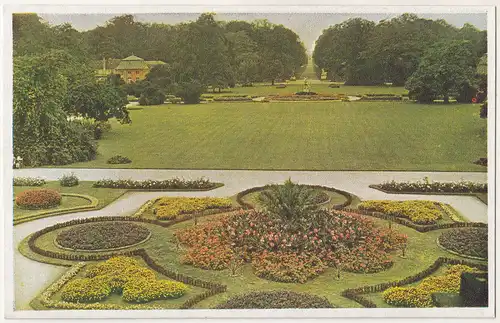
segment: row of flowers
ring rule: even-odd
[[[128,179],[117,179],[119,180],[105,179],[99,180],[93,183],[93,187],[98,188],[108,188],[131,189],[190,189],[201,190],[212,189],[221,184],[211,182],[205,178],[200,178],[192,180],[188,180],[179,178],[173,178],[168,180],[147,180],[139,181]]]
[[[193,198],[171,197],[165,197],[158,200],[155,207],[153,208],[153,212],[159,220],[173,220],[178,216],[184,214],[190,214],[210,209],[228,209],[232,207],[232,201],[227,198]]]
[[[469,181],[449,182],[438,182],[430,181],[428,177],[426,177],[422,180],[413,182],[403,182],[389,181],[373,186],[387,191],[400,192],[426,192],[449,193],[485,193],[488,189],[487,183],[481,183]]]
[[[435,224],[437,220],[442,219],[442,211],[436,203],[431,201],[417,200],[400,201],[382,200],[367,200],[359,204],[358,208],[362,210],[380,212],[394,216],[407,218],[413,222],[419,224]]]
[[[391,305],[402,307],[415,307],[417,308],[430,307],[434,306],[431,295],[436,292],[447,293],[458,293],[460,290],[460,275],[464,272],[477,272],[478,268],[474,268],[464,265],[453,265],[448,268],[444,275],[438,276],[433,276],[426,278],[416,286],[406,287],[401,287],[399,286],[386,289],[382,294],[384,301]]]
[[[290,230],[284,222],[254,210],[240,211],[221,218],[216,222],[211,222],[178,231],[175,234],[179,242],[189,247],[182,258],[183,262],[200,268],[218,270],[227,268],[237,260],[252,263],[257,275],[273,280],[293,282],[302,282],[319,274],[328,266],[341,268],[348,271],[366,273],[381,271],[392,265],[390,253],[406,244],[407,237],[392,230],[375,227],[374,223],[365,217],[345,212],[325,211],[308,230],[295,229]]]
[[[16,177],[14,178],[13,179],[13,186],[42,186],[46,184],[46,182],[45,180],[41,178],[25,177]]]
[[[157,280],[155,272],[150,269],[141,266],[138,261],[130,257],[118,256],[102,262],[87,270],[85,277],[72,280],[65,285],[61,292],[61,299],[67,302],[80,303],[91,303],[101,301],[105,299],[112,293],[121,294],[124,301],[136,303],[144,303],[160,299],[180,298],[187,291],[188,287],[184,283],[165,280]]]

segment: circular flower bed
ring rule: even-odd
[[[17,206],[26,209],[43,209],[55,207],[61,204],[61,195],[58,191],[51,189],[38,189],[36,190],[30,190],[22,192],[16,196],[15,201]]]
[[[126,222],[102,222],[98,223],[83,224],[63,231],[57,235],[56,242],[60,247],[78,250],[92,250],[111,249],[129,246],[139,243],[147,239],[151,232],[146,228],[140,225]]]
[[[279,309],[302,308],[335,308],[327,299],[313,295],[304,293],[299,293],[288,291],[258,291],[236,296],[224,303],[220,304],[215,307],[217,309]]]
[[[407,237],[392,230],[379,228],[367,217],[355,214],[330,210],[321,210],[307,220],[306,224],[295,223],[254,210],[236,212],[221,219],[175,232],[178,240],[188,247],[182,259],[183,263],[206,269],[219,270],[228,268],[235,259],[241,259],[246,262],[251,262],[256,274],[260,277],[281,282],[303,282],[322,273],[328,266],[351,272],[372,273],[387,269],[392,263],[390,253],[406,242]]]
[[[475,257],[484,258],[488,258],[488,232],[487,228],[459,228],[444,232],[439,236],[438,241],[441,246],[454,252],[464,255]]]

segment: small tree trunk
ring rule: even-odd
[[[274,81],[275,82],[273,78],[272,80],[272,85],[274,85]]]
[[[449,97],[450,96],[446,95],[444,97],[444,103],[447,104],[449,103]]]

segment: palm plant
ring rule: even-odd
[[[258,200],[261,205],[271,216],[276,217],[285,222],[295,227],[298,225],[303,227],[310,226],[312,220],[320,207],[315,201],[316,192],[312,189],[306,186],[295,183],[289,179],[282,185],[272,184],[258,195]]]

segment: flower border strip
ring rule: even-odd
[[[438,257],[436,261],[427,268],[416,274],[405,278],[401,280],[382,283],[378,284],[347,289],[341,292],[341,296],[342,296],[358,303],[367,308],[377,308],[376,304],[372,301],[362,296],[362,294],[381,292],[391,287],[407,285],[421,280],[435,272],[444,264],[456,265],[458,264],[471,266],[486,271],[488,270],[488,266],[484,264],[479,264],[465,260],[442,257]]]
[[[381,188],[381,184],[373,184],[369,185],[370,188],[375,189],[387,194],[399,194],[420,195],[456,195],[475,196],[476,193],[487,193],[485,192],[480,191],[466,192],[457,192],[449,191],[451,192],[435,191],[406,191],[388,190]]]
[[[436,230],[443,229],[465,227],[487,227],[487,223],[477,222],[458,222],[448,223],[429,225],[422,225],[416,224],[406,219],[389,215],[383,213],[350,208],[343,208],[342,211],[364,215],[392,221],[401,225],[403,225],[423,233]]]
[[[303,184],[309,187],[315,189],[321,189],[332,192],[337,193],[343,196],[347,199],[345,203],[334,205],[333,204],[332,208],[337,209],[342,209],[352,204],[353,198],[352,194],[344,191],[329,187],[317,185],[311,185]],[[245,190],[240,192],[236,195],[236,199],[237,203],[241,205],[245,209],[253,209],[254,207],[250,204],[242,200],[243,196],[263,190],[269,187],[269,185],[254,187]]]
[[[91,202],[90,204],[86,205],[79,206],[61,209],[56,210],[52,210],[37,212],[36,213],[19,218],[13,220],[13,225],[16,225],[35,220],[51,216],[60,215],[71,213],[79,211],[88,211],[97,208],[99,201],[98,199],[92,196],[80,194],[70,193],[61,193],[62,196],[76,197],[85,199]]]

